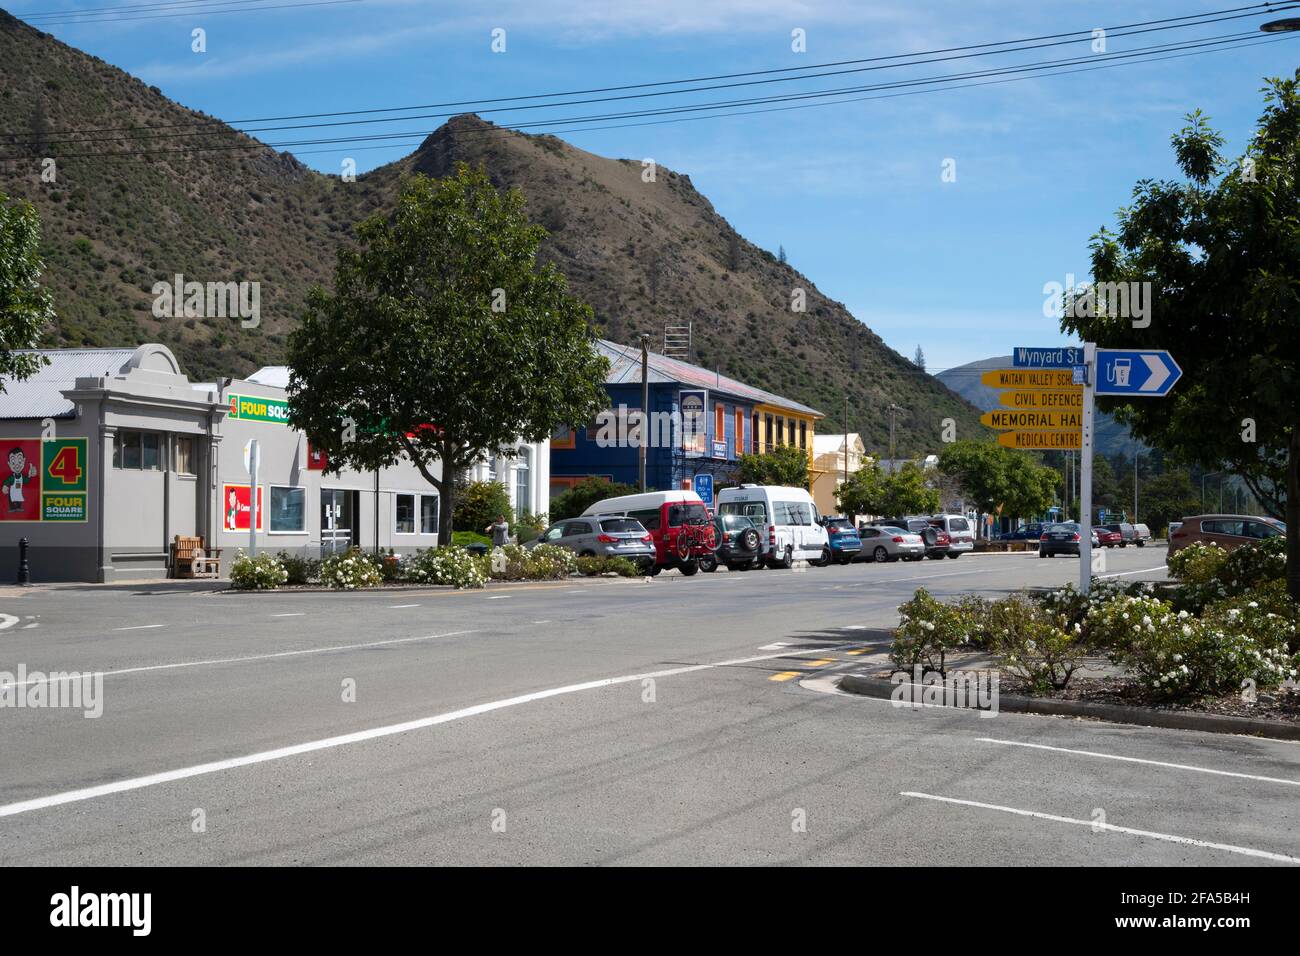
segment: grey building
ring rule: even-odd
[[[438,544],[439,495],[412,464],[402,463],[376,473],[347,470],[327,475],[304,435],[287,426],[286,371],[272,366],[245,380],[225,379],[215,383],[190,383],[167,347],[149,343],[134,349],[82,349],[39,352],[50,361],[33,378],[5,383],[0,412],[0,580],[15,580],[19,539],[28,538],[33,580],[106,582],[166,576],[170,544],[176,536],[203,536],[208,547],[222,547],[223,574],[239,548],[248,548],[252,490],[244,456],[249,440],[259,440],[257,548],[313,555],[357,546],[407,552]],[[546,510],[547,468],[532,467],[529,494]],[[518,451],[533,463],[546,454],[545,446],[529,445]]]

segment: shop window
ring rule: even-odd
[[[522,446],[518,451],[519,457],[515,465],[515,506],[516,514],[531,512],[532,504],[530,491],[531,483],[531,450]]]
[[[765,450],[771,450],[775,444],[775,421],[773,415],[767,414],[765,417]]]
[[[157,470],[161,468],[160,442],[161,436],[156,432],[119,431],[114,444],[113,466],[117,468],[136,470]]]
[[[397,494],[395,497],[394,534],[415,534],[415,500],[417,496],[413,494]]]
[[[435,534],[438,530],[439,508],[439,499],[437,495],[422,495],[420,506],[420,530],[422,534]]]
[[[806,450],[807,446],[806,441],[806,421],[800,419],[799,424],[799,448],[802,450]]]
[[[196,475],[194,456],[194,439],[187,436],[178,436],[176,440],[175,455],[176,455],[175,468],[176,472],[183,475]]]
[[[271,485],[270,493],[269,529],[271,533],[301,533],[305,531],[305,503],[306,489],[301,487],[276,486]]]
[[[760,437],[760,420],[759,416],[756,412],[752,417],[752,426],[750,434],[750,453],[759,453]]]

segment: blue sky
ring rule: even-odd
[[[1177,59],[948,91],[682,123],[555,133],[601,156],[646,158],[684,173],[744,235],[769,250],[784,246],[791,262],[903,354],[924,348],[931,371],[1010,351],[1013,346],[1062,343],[1055,320],[1043,315],[1043,283],[1088,276],[1088,238],[1126,202],[1137,179],[1174,175],[1169,138],[1195,106],[1204,109],[1238,155],[1260,111],[1262,77],[1295,71],[1300,37]],[[176,18],[42,26],[60,39],[129,71],[183,104],[228,120],[465,100],[596,87],[907,53],[1187,15],[1242,5],[1223,2],[832,2],[764,0],[452,3],[429,0],[364,0],[297,10],[191,14]],[[1088,42],[1073,46],[779,86],[820,89],[1090,54]],[[348,155],[364,170],[406,154],[411,147],[354,143],[336,148],[301,146],[302,161],[335,174]],[[1269,15],[1107,42],[1111,54],[1147,45],[1255,30]],[[147,0],[10,0],[14,15],[142,2]],[[441,121],[426,118],[370,128],[367,132],[411,131],[414,141]],[[260,134],[262,139],[347,135],[347,129]],[[191,30],[206,29],[207,52],[191,51]],[[791,30],[805,30],[807,53],[792,52]],[[490,49],[495,28],[505,29],[505,53]],[[956,182],[941,179],[946,159],[955,160]],[[701,95],[714,99],[745,96],[743,89]],[[597,104],[554,112],[605,111]],[[504,123],[523,115],[484,114]]]

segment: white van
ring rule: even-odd
[[[941,528],[949,534],[950,544],[947,556],[954,559],[959,558],[961,554],[973,551],[975,542],[975,527],[971,519],[963,515],[949,514],[937,514],[929,517],[930,523],[935,526]]]
[[[808,560],[822,566],[830,561],[829,537],[826,530],[819,522],[819,514],[811,495],[805,489],[794,487],[744,484],[738,487],[724,488],[716,493],[716,509],[719,514],[749,517],[759,529],[762,560],[770,567],[790,568],[795,560]]]

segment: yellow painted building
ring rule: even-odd
[[[752,418],[755,453],[764,453],[780,447],[793,446],[805,452],[808,460],[809,474],[808,490],[811,491],[822,473],[816,466],[814,460],[814,440],[816,424],[824,415],[806,406],[795,407],[767,402],[760,402],[753,405]]]

